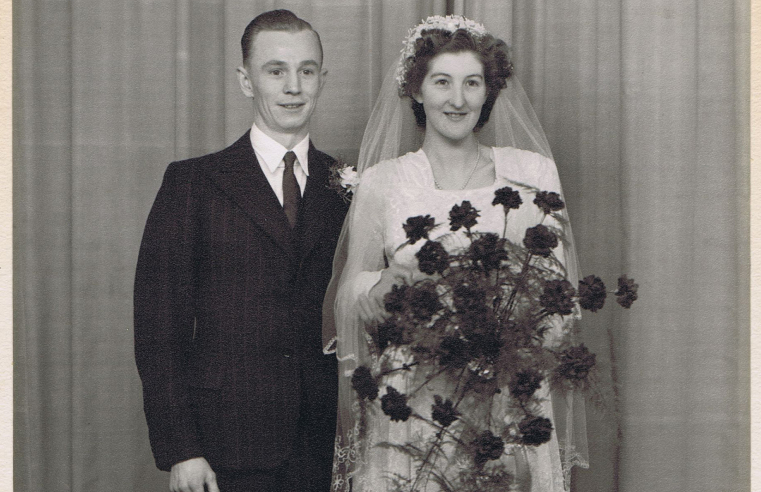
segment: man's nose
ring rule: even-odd
[[[290,94],[296,94],[300,93],[300,80],[298,72],[291,72],[288,76],[285,83],[284,88],[284,92]]]

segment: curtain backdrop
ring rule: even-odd
[[[563,181],[584,272],[600,275],[612,289],[619,274],[628,273],[640,283],[640,299],[629,312],[610,307],[583,320],[587,342],[597,353],[604,375],[615,373],[619,384],[609,410],[590,413],[592,468],[576,474],[577,491],[748,491],[749,447],[748,193],[749,3],[741,0],[430,0],[421,2],[364,0],[319,1],[211,0],[28,0],[14,4],[15,469],[16,491],[167,491],[168,475],[154,469],[142,410],[141,389],[133,359],[132,288],[137,252],[144,222],[168,162],[213,151],[231,143],[251,125],[252,107],[240,91],[233,71],[240,62],[239,37],[249,20],[266,9],[288,8],[310,21],[321,34],[329,77],[313,121],[312,137],[319,149],[354,160],[385,68],[396,58],[408,28],[430,14],[465,13],[513,45],[516,69],[547,132]]]

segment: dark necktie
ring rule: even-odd
[[[283,177],[283,207],[291,228],[295,227],[297,220],[299,204],[301,197],[300,188],[294,173],[294,163],[296,159],[296,154],[292,151],[288,151],[283,158],[285,165]]]

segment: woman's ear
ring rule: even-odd
[[[417,103],[422,104],[423,104],[422,96],[420,93],[416,93],[412,95],[412,97]]]

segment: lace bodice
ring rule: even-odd
[[[407,239],[402,226],[410,216],[431,215],[440,226],[432,232],[431,237],[436,238],[449,232],[449,212],[453,206],[467,200],[481,213],[474,231],[502,234],[513,242],[521,242],[527,228],[535,225],[543,219],[538,207],[525,206],[510,212],[506,231],[502,206],[492,206],[495,191],[508,185],[519,191],[524,203],[531,203],[533,196],[524,185],[547,191],[560,191],[560,185],[554,161],[532,152],[507,147],[492,149],[496,178],[493,184],[482,188],[459,190],[436,190],[430,165],[423,149],[378,164],[367,170],[362,179],[360,195],[363,221],[360,237],[365,239],[363,249],[370,248],[377,255],[383,254],[388,263],[396,262],[417,269],[416,253],[425,241],[398,249]],[[379,274],[369,272],[364,268],[366,273],[358,275],[351,289],[358,295],[366,293],[379,278]],[[451,248],[466,244],[462,229],[459,233],[448,238],[444,246]],[[379,263],[379,271],[384,263]]]

